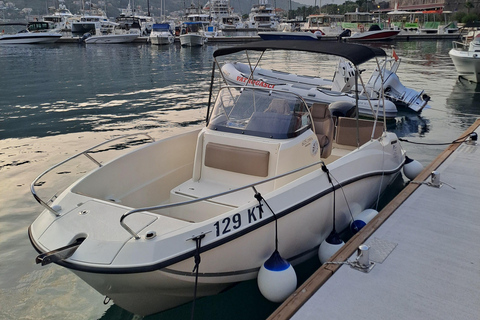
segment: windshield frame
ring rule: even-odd
[[[302,97],[296,94],[287,91],[261,88],[248,86],[227,86],[221,87],[217,93],[214,105],[209,116],[209,120],[207,124],[207,128],[218,131],[275,139],[288,139],[296,137],[300,135],[309,129],[313,130],[313,121],[310,113],[310,109]],[[274,103],[285,103],[285,113],[281,114],[277,111],[272,112],[271,108]],[[252,105],[246,111],[240,100],[243,96],[248,101],[249,95],[254,97]],[[244,113],[244,118],[240,119],[234,111]],[[230,101],[225,98],[229,95],[231,96]],[[225,102],[231,102],[227,105]],[[256,125],[252,124],[257,121]]]

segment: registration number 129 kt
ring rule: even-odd
[[[240,229],[243,223],[251,224],[263,218],[263,213],[262,204],[259,205],[247,210],[246,217],[242,218],[242,213],[237,213],[230,217],[225,217],[225,218],[214,223],[216,234],[217,237],[228,233],[234,230]]]

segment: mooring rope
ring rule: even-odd
[[[261,202],[263,199],[263,201],[272,213],[274,217],[275,221],[275,250],[278,251],[278,224],[277,217],[275,213],[263,197],[256,189],[253,185],[252,187],[255,193],[254,197],[258,200],[259,204],[259,209],[260,213],[263,213],[263,210],[261,206]]]
[[[192,272],[195,272],[195,278],[194,295],[192,303],[191,318],[193,320],[194,318],[195,305],[197,293],[198,285],[199,265],[201,261],[200,252],[201,244],[201,240],[205,237],[205,233],[200,235],[194,238],[191,239],[196,241],[196,251],[194,256],[195,264],[194,268]]]
[[[399,141],[413,144],[422,145],[431,145],[429,146],[441,145],[460,144],[464,142],[465,139],[475,132],[473,131],[464,136],[457,139],[451,142],[443,143],[427,143],[410,141],[406,139],[401,138],[397,138],[399,139]]]

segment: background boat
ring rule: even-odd
[[[262,40],[315,40],[313,41],[320,40],[321,34],[316,34],[311,32],[293,31],[259,31],[258,34]]]
[[[349,37],[344,38],[349,41],[378,41],[393,40],[400,32],[400,30],[382,30],[379,26],[374,24],[367,31],[361,32],[357,32],[354,33]]]
[[[39,44],[54,43],[60,39],[62,35],[59,30],[53,29],[53,23],[49,22],[41,21],[35,21],[27,24],[25,29],[20,31],[15,34],[0,34],[0,44]]]
[[[205,32],[204,27],[204,22],[183,22],[179,38],[180,40],[180,45],[188,47],[203,46],[206,40]]]
[[[152,44],[157,45],[166,45],[171,44],[174,42],[174,38],[173,31],[170,24],[166,23],[161,23],[163,24],[154,24],[152,28],[152,32],[150,33],[149,40]]]
[[[473,38],[466,37],[463,42],[453,41],[453,48],[448,52],[455,66],[458,76],[476,83],[480,82],[480,35],[476,34]],[[478,23],[474,23],[465,25],[466,30],[469,30],[475,32],[480,24]]]

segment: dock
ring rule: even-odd
[[[426,34],[428,33],[418,34],[413,33],[411,34],[399,35],[392,41],[411,41],[434,40],[449,40],[460,39],[460,33],[440,34]],[[221,36],[213,37],[208,39],[207,43],[238,43],[256,41],[262,40],[259,36],[255,35],[253,36]],[[80,36],[65,36],[61,38],[55,43],[65,44],[74,43],[79,43]],[[133,43],[149,43],[148,37],[143,36],[136,39]],[[330,36],[325,36],[320,39],[323,41],[338,41],[338,37]],[[364,43],[368,44],[373,42],[368,42],[362,41],[360,43]],[[177,42],[180,40],[176,37],[175,41]]]
[[[301,320],[310,319],[390,319],[480,319],[479,293],[480,283],[480,200],[478,188],[480,180],[480,144],[467,143],[465,138],[472,132],[480,133],[480,118],[461,136],[462,143],[452,144],[446,149],[411,182],[369,223],[353,237],[290,296],[268,319],[272,320],[289,319]],[[368,246],[370,268],[359,270],[353,263],[357,257],[357,250],[362,243]],[[431,180],[434,170],[441,182]]]

